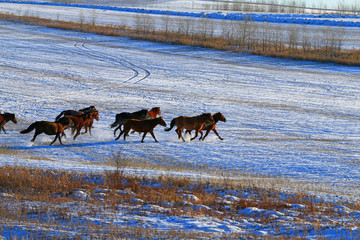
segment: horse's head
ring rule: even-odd
[[[150,111],[155,113],[157,115],[161,115],[160,107],[153,107]]]
[[[159,122],[160,125],[166,127],[167,125],[165,121],[164,121],[162,117],[158,117],[160,118],[157,118]]]
[[[99,114],[97,110],[92,113],[92,117],[98,121],[99,121]]]
[[[219,121],[226,122],[226,119],[221,112],[217,112],[219,113],[215,113],[213,116],[213,118],[216,122]]]
[[[9,113],[5,112],[7,113],[2,114],[2,115],[6,122],[7,121],[11,121],[16,124],[17,122],[17,118],[16,120],[15,114]]]

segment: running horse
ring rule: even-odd
[[[2,129],[5,134],[6,134],[6,132],[4,128],[4,125],[9,121],[11,121],[16,124],[17,122],[17,118],[16,120],[15,114],[4,112],[6,113],[0,114],[0,134]]]
[[[65,110],[60,113],[56,118],[56,120],[60,119],[63,116],[75,116],[79,117],[85,114],[88,114],[88,118],[85,121],[83,125],[83,126],[85,129],[86,130],[82,133],[84,134],[88,132],[89,130],[89,134],[92,135],[91,131],[91,127],[92,129],[94,119],[97,119],[95,120],[99,121],[99,115],[98,110],[94,107],[96,106],[91,106],[78,110]]]
[[[214,122],[212,123],[205,122],[204,126],[199,130],[199,131],[201,135],[199,139],[199,140],[203,140],[206,138],[210,131],[212,131],[218,136],[220,140],[223,140],[223,138],[221,138],[216,129],[216,125],[219,121],[226,122],[226,119],[221,112],[219,112],[212,115]],[[188,133],[191,135],[191,130],[187,130],[186,129],[185,134]],[[204,138],[203,135],[202,130],[206,130],[206,131]]]
[[[176,118],[173,119],[170,124],[170,127],[165,129],[165,131],[170,131],[174,126],[178,126],[175,130],[178,135],[179,140],[181,138],[185,143],[185,140],[182,134],[182,133],[184,129],[189,130],[195,130],[195,137],[191,138],[191,140],[195,139],[198,135],[199,132],[202,128],[206,122],[212,123],[215,121],[210,113],[204,113],[202,114],[194,117],[180,116]]]
[[[166,124],[162,117],[157,118],[141,120],[135,119],[131,119],[127,120],[124,124],[124,128],[121,131],[119,135],[115,140],[117,140],[122,136],[120,135],[124,134],[124,142],[126,139],[126,137],[130,131],[131,130],[133,130],[140,133],[144,133],[141,141],[143,144],[145,136],[149,132],[157,143],[158,141],[153,133],[153,129],[159,124],[162,126],[166,127]]]
[[[99,121],[99,114],[97,110],[96,111],[90,112],[88,116],[85,121],[84,126],[85,131],[83,132],[82,133],[82,134],[86,134],[89,130],[89,134],[92,135],[91,130],[93,123],[94,118],[95,120]]]
[[[94,115],[97,113],[95,112],[92,112],[88,113],[84,113],[81,115],[71,116],[73,115],[67,115],[67,117],[71,119],[73,123],[73,127],[72,125],[71,130],[72,135],[74,135],[73,140],[77,140],[76,139],[80,134],[82,128],[85,127],[87,131],[87,127],[88,128],[90,133],[90,129],[91,121],[93,121]]]
[[[132,119],[143,120],[148,119],[152,119],[157,117],[157,115],[161,115],[160,107],[155,107],[149,110],[145,109],[144,109],[134,112],[122,112],[118,114],[116,114],[116,118],[114,122],[110,126],[110,128],[112,128],[116,127],[114,131],[114,136],[116,136],[116,131],[118,130],[122,131],[121,128],[121,127],[127,120]]]
[[[56,135],[54,140],[52,141],[50,145],[52,145],[58,139],[61,145],[63,144],[61,140],[61,137],[65,129],[73,124],[72,120],[68,117],[63,117],[58,120],[54,122],[42,121],[38,121],[33,123],[26,129],[21,131],[20,133],[23,134],[29,133],[35,129],[35,133],[34,136],[31,141],[34,142],[36,138],[39,134],[44,133],[48,135]]]
[[[79,116],[85,113],[91,113],[89,112],[99,111],[94,107],[96,106],[91,106],[78,110],[65,110],[60,113],[56,118],[55,120],[57,121],[59,119],[63,116],[70,116],[68,115],[75,116]]]

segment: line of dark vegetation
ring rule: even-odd
[[[222,50],[282,58],[332,63],[355,66],[360,66],[360,50],[354,49],[342,49],[345,33],[337,29],[325,28],[319,33],[322,37],[318,39],[314,39],[314,34],[305,28],[301,32],[297,29],[291,28],[272,28],[266,23],[257,23],[250,21],[230,21],[222,27],[222,32],[221,36],[214,35],[214,27],[209,19],[201,19],[197,21],[189,19],[174,20],[166,16],[163,17],[163,26],[162,30],[155,30],[155,22],[150,15],[144,14],[138,15],[134,28],[126,26],[114,25],[99,25],[95,23],[95,19],[90,23],[85,22],[82,15],[79,22],[73,22],[58,20],[54,20],[29,16],[18,16],[11,14],[0,14],[0,19],[38,25],[67,30],[74,30],[112,36],[118,36],[167,43],[194,46]],[[177,27],[176,31],[168,27],[175,24],[172,21],[176,21]],[[194,32],[194,28],[203,30]]]

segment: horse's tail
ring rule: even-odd
[[[66,111],[62,111],[55,119],[55,121],[58,121],[64,113]]]
[[[110,128],[112,128],[116,127],[119,123],[118,115],[116,115],[116,120],[115,118],[114,124],[113,122],[110,126]]]
[[[165,131],[170,131],[175,125],[176,118],[175,117],[172,121],[171,120],[170,127],[165,129]]]
[[[118,113],[120,114],[116,114],[116,117],[115,122],[110,125],[110,128],[113,128],[121,124],[123,124],[124,116],[122,113]]]
[[[35,122],[31,124],[27,129],[20,131],[21,134],[25,134],[30,132],[36,128],[37,122]]]

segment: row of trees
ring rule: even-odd
[[[194,41],[213,42],[216,38],[219,46],[213,46],[218,49],[229,48],[235,50],[249,52],[253,51],[265,53],[275,52],[279,53],[284,52],[300,52],[303,54],[307,54],[311,52],[322,50],[322,54],[326,57],[336,57],[341,53],[346,34],[344,28],[336,28],[324,27],[319,31],[310,30],[306,25],[302,26],[276,25],[265,23],[254,22],[250,19],[243,21],[231,21],[221,22],[204,18],[199,19],[189,18],[175,18],[167,16],[163,16],[160,23],[155,21],[150,15],[144,14],[136,16],[135,25],[136,32],[140,35],[148,35],[161,34],[166,38],[172,39],[177,38],[181,38]]]
[[[191,1],[185,1],[180,3],[176,3],[176,7],[189,9],[212,10],[234,11],[251,12],[261,12],[284,13],[310,13],[317,14],[334,12],[332,13],[351,14],[360,14],[360,3],[356,0],[351,1],[349,0],[337,0],[337,7],[332,7],[330,10],[327,6],[326,1],[319,3],[314,3],[310,6],[307,6],[305,0],[209,0],[207,1],[193,0]],[[172,9],[174,2],[170,1],[146,1],[142,0],[120,1],[112,0],[110,5],[120,6],[129,7],[127,6],[136,7],[142,7],[145,5],[162,9]],[[64,3],[89,3],[85,0],[51,0],[49,1]],[[103,4],[102,1],[96,1],[92,4]]]
[[[338,0],[337,7],[328,8],[326,2],[322,3],[314,3],[310,6],[307,5],[305,1],[293,0],[237,0],[233,1],[227,0],[223,0],[217,1],[213,0],[213,1],[190,1],[182,3],[184,5],[180,5],[180,8],[206,10],[229,11],[256,12],[288,13],[309,13],[316,14],[329,13],[352,14],[360,14],[360,5],[357,0],[353,0],[353,3],[349,2],[349,0]],[[166,3],[154,4],[155,7],[162,9],[162,8],[166,9],[170,7],[168,2],[164,2]]]

